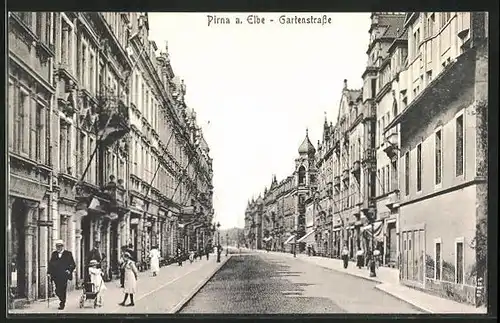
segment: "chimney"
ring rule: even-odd
[[[346,90],[348,85],[347,84],[347,79],[344,79],[344,89]]]

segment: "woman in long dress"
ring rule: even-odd
[[[154,246],[150,251],[149,258],[150,256],[150,261],[151,271],[154,277],[155,276],[156,276],[160,269],[159,262],[160,257],[160,253],[157,246]]]
[[[125,267],[124,291],[125,295],[123,301],[118,305],[124,306],[134,306],[134,295],[137,290],[137,279],[138,271],[136,266],[134,262],[131,258],[130,253],[126,252],[124,255],[125,260],[124,269]],[[130,303],[127,305],[125,303],[130,294]]]
[[[97,304],[98,306],[102,306],[102,293],[106,290],[106,286],[105,286],[103,278],[104,274],[102,270],[103,269],[97,268],[98,263],[97,260],[91,260],[89,264],[89,270],[88,268],[90,278],[90,282],[96,287],[95,291],[98,292],[99,297],[98,298]]]

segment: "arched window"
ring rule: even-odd
[[[306,172],[304,166],[301,166],[299,169],[298,175],[299,177],[299,185],[301,184],[305,184],[306,174]]]

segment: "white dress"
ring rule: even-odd
[[[89,268],[90,282],[94,284],[98,293],[102,292],[107,289],[106,288],[103,278],[103,273],[101,269],[99,268],[91,267]]]
[[[158,250],[159,249],[152,249],[150,252],[149,256],[150,258],[151,271],[154,273],[158,273],[160,269],[159,263],[160,253]]]
[[[135,294],[137,291],[137,280],[135,276],[138,272],[134,262],[128,259],[125,265],[124,286],[124,293],[131,294]]]

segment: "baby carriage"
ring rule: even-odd
[[[94,284],[90,282],[85,282],[83,288],[83,292],[80,298],[79,307],[82,308],[84,307],[86,302],[91,302],[93,303],[93,307],[96,308],[100,303],[102,306],[102,298],[98,303],[100,296],[99,294],[100,286],[98,287]]]

